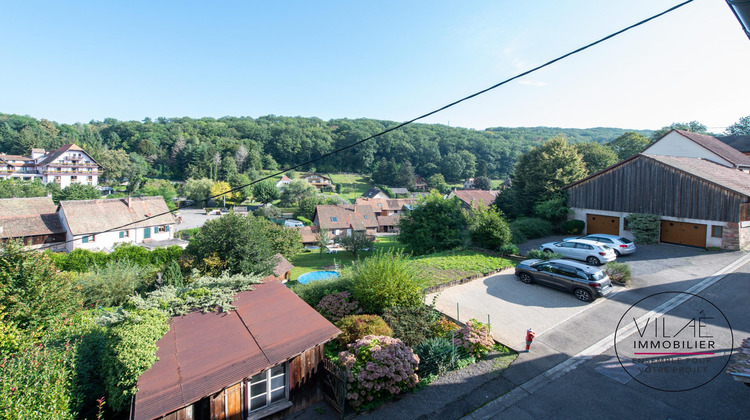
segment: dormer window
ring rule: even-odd
[[[337,220],[338,222],[337,217],[331,217],[331,221],[333,222],[337,222]]]

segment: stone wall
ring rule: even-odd
[[[750,250],[750,226],[746,227],[739,227],[739,249],[744,250]]]
[[[740,229],[738,223],[729,223],[723,228],[722,241],[722,248],[729,250],[736,250],[740,249]],[[749,228],[743,228],[744,231]]]

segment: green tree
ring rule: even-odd
[[[275,253],[266,233],[270,222],[253,216],[242,216],[234,213],[230,213],[217,219],[209,220],[204,224],[186,249],[186,253],[193,256],[198,266],[202,267],[206,271],[227,271],[232,274],[258,274],[265,275],[270,274],[274,266],[273,256]],[[218,260],[215,265],[212,259]]]
[[[740,118],[737,122],[726,128],[724,135],[750,135],[750,116],[746,116]]]
[[[497,210],[483,206],[478,206],[473,210],[471,215],[467,214],[468,226],[471,238],[473,243],[481,247],[492,250],[498,250],[504,246],[512,242],[512,237],[510,229],[507,223]]]
[[[426,181],[431,189],[436,189],[442,194],[446,194],[450,193],[451,189],[450,185],[446,183],[445,179],[442,174],[436,173],[429,177]]]
[[[316,236],[317,243],[319,252],[319,258],[322,257],[323,253],[327,246],[330,239],[330,235],[328,230],[324,229],[320,229]]]
[[[574,146],[580,155],[581,154],[584,163],[585,163],[587,171],[589,175],[600,171],[608,167],[613,165],[619,161],[618,156],[611,147],[607,147],[595,142],[590,142],[588,143],[579,143]]]
[[[213,184],[213,181],[207,178],[195,179],[189,178],[182,187],[182,193],[188,200],[192,200],[201,203],[201,207],[205,207],[205,201],[211,194],[211,188]]]
[[[231,187],[228,182],[222,181],[215,181],[211,187],[210,192],[211,197],[216,201],[224,204],[225,200],[230,200],[234,197],[234,193],[231,191]]]
[[[102,174],[99,178],[99,182],[106,185],[116,185],[125,180],[127,177],[131,163],[129,155],[124,150],[118,149],[111,149],[101,148],[91,152],[92,157],[102,166],[103,170]]]
[[[479,176],[474,179],[474,187],[475,189],[486,190],[491,190],[491,181],[488,177],[484,176]]]
[[[238,168],[235,159],[229,156],[226,156],[222,159],[221,166],[220,176],[222,180],[228,181],[238,174]]]
[[[77,183],[73,183],[63,189],[61,193],[60,200],[85,200],[96,199],[101,198],[101,194],[99,190],[96,189],[96,187],[89,185],[85,185]]]
[[[400,230],[399,241],[407,246],[409,250],[417,254],[423,254],[441,250],[452,249],[464,244],[464,238],[462,232],[466,224],[465,216],[461,210],[460,203],[457,198],[444,199],[440,194],[432,193],[425,197],[412,209],[405,212],[401,217],[399,223]]]
[[[162,196],[170,210],[177,208],[174,202],[174,199],[177,195],[176,190],[172,183],[166,180],[158,179],[151,180],[148,180],[142,188],[137,192],[147,196]]]
[[[367,314],[382,314],[385,309],[396,307],[415,307],[421,305],[423,296],[422,289],[425,280],[410,262],[408,257],[401,253],[376,252],[373,256],[354,263],[350,272],[343,274],[351,279],[351,288],[354,299],[358,301]]]
[[[519,213],[526,215],[531,214],[534,204],[540,201],[544,201],[554,197],[563,187],[586,176],[586,168],[581,156],[572,145],[568,145],[564,138],[557,137],[545,142],[542,146],[533,149],[520,157],[516,167],[512,186]]]
[[[648,139],[642,135],[635,132],[627,132],[606,144],[606,146],[612,149],[617,156],[619,160],[624,160],[644,150],[650,143]]]
[[[26,252],[19,241],[12,241],[7,243],[0,243],[0,308],[5,315],[6,319],[22,329],[37,330],[48,327],[60,314],[70,314],[74,308],[74,297],[71,278],[68,273],[60,272],[46,253],[32,252]]]
[[[280,195],[279,189],[275,185],[271,180],[266,180],[261,182],[260,182],[253,185],[253,196],[256,201],[266,204],[279,199]]]
[[[407,160],[401,164],[397,176],[396,181],[396,185],[400,187],[409,189],[413,189],[415,184],[415,173],[411,163]]]
[[[378,163],[371,176],[373,183],[387,185],[395,185],[397,182],[397,177],[399,169],[397,164],[393,159],[387,160],[384,158]]]
[[[143,179],[148,171],[149,166],[146,160],[138,154],[133,152],[129,156],[130,162],[124,174],[128,182],[127,189],[128,193],[132,193],[138,190],[145,180]]]
[[[273,252],[282,254],[285,258],[289,259],[300,253],[302,250],[302,239],[298,229],[289,228],[262,220],[264,222],[264,227],[263,231],[271,246]]]
[[[295,213],[295,218],[300,216],[312,220],[318,205],[320,204],[320,200],[316,197],[306,197],[300,200],[298,209]]]
[[[358,252],[372,248],[374,243],[374,237],[369,236],[364,232],[353,232],[351,235],[345,236],[338,239],[338,243],[344,248],[348,251],[351,252],[355,259],[357,256]]]
[[[302,180],[293,180],[285,187],[280,196],[281,201],[280,202],[281,206],[285,207],[294,206],[298,206],[303,199],[307,197],[317,197],[317,190],[310,184],[306,181]]]

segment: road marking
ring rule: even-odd
[[[482,419],[489,419],[498,415],[505,410],[554,380],[573,370],[585,362],[613,347],[615,334],[613,333],[568,359],[526,382],[508,393],[490,402],[464,417],[469,420]],[[714,284],[736,269],[750,261],[750,254],[747,254],[686,290],[685,293],[697,294]],[[681,294],[666,301],[637,320],[642,323],[647,317],[659,317],[693,297],[685,294]],[[620,330],[618,342],[623,340],[635,331],[635,323]]]

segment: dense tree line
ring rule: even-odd
[[[397,123],[368,119],[337,119],[326,121],[314,118],[267,116],[256,118],[244,117],[202,118],[147,118],[143,121],[120,121],[109,118],[84,124],[62,124],[26,116],[0,114],[0,151],[10,154],[27,155],[32,147],[54,149],[66,143],[78,143],[107,169],[104,181],[130,180],[134,191],[145,177],[157,177],[175,180],[200,179],[224,180],[233,185],[248,178],[255,179],[261,169],[275,169],[303,163],[382,131]],[[626,130],[610,128],[578,129],[538,128],[497,128],[477,130],[425,124],[413,124],[327,158],[303,169],[324,172],[339,172],[344,171],[369,174],[385,168],[401,170],[398,184],[409,185],[411,171],[426,178],[441,173],[447,182],[457,182],[469,177],[486,176],[495,179],[508,177],[520,155],[555,135],[565,135],[571,143],[586,142],[607,142],[622,134]]]

